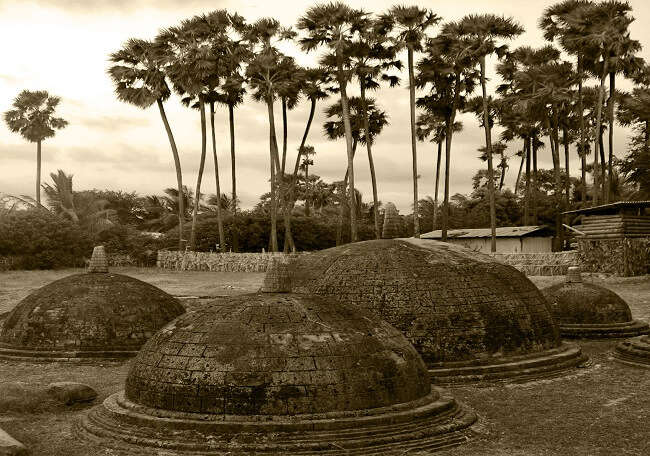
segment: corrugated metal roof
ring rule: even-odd
[[[496,227],[496,237],[519,237],[526,236],[539,231],[546,231],[547,227],[544,225],[540,226],[529,226],[507,227]],[[487,238],[491,237],[491,228],[481,228],[479,229],[452,229],[447,231],[448,238]],[[437,230],[420,235],[423,239],[442,239],[442,230]]]
[[[650,207],[650,201],[645,200],[643,201],[622,201],[596,206],[585,208],[564,212],[564,214],[585,213],[591,213],[596,212],[605,211],[609,209],[613,209],[629,207],[633,207],[646,208]]]

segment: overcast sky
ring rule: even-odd
[[[57,113],[69,121],[69,126],[43,144],[43,181],[49,181],[49,173],[61,169],[74,175],[74,188],[78,190],[94,188],[133,191],[143,194],[160,194],[164,188],[176,186],[173,163],[168,141],[157,108],[143,110],[120,102],[115,98],[111,81],[106,74],[108,54],[118,49],[130,37],[153,39],[160,28],[176,24],[183,18],[221,8],[244,15],[249,21],[271,15],[286,25],[292,25],[313,2],[302,1],[136,0],[0,0],[0,39],[2,43],[0,71],[0,111],[5,113],[20,90],[46,90],[63,98]],[[374,94],[380,106],[388,112],[390,124],[376,141],[374,151],[380,201],[394,201],[402,213],[409,212],[412,199],[411,160],[407,85],[403,83],[399,88],[381,90]],[[236,126],[238,193],[244,207],[252,207],[268,188],[269,163],[267,114],[264,106],[248,98],[235,115]],[[446,21],[472,13],[500,13],[514,17],[527,31],[510,45],[540,46],[544,42],[536,22],[545,7],[556,2],[541,0],[516,1],[494,0],[421,0],[414,3],[432,10]],[[35,172],[35,145],[10,132],[3,121],[0,126],[0,192],[33,195]],[[184,108],[174,96],[165,106],[180,151],[184,181],[189,187],[195,188],[200,152],[200,126],[198,113]],[[451,194],[471,192],[471,177],[481,165],[476,149],[485,143],[483,133],[472,116],[462,115],[465,130],[454,138],[451,173]],[[344,141],[330,142],[322,134],[324,104],[320,104],[308,141],[316,150],[313,171],[327,181],[343,179],[346,163]],[[221,109],[217,114],[217,137],[222,189],[229,191],[231,183],[227,118],[227,112]],[[419,143],[418,148],[420,196],[433,195],[434,150],[430,143]],[[309,103],[303,103],[289,113],[289,159],[292,163],[308,116]],[[632,24],[632,37],[650,47],[650,31],[646,25],[650,18],[650,1],[631,1],[637,21]],[[372,199],[366,153],[360,149],[355,162],[357,184],[367,202]],[[394,4],[395,0],[349,1],[350,5],[381,13]],[[203,193],[215,193],[214,168],[211,160],[207,162],[202,189]],[[619,127],[615,133],[615,150],[618,157],[624,154],[630,132]],[[303,56],[295,47],[283,49],[305,65],[313,63],[315,56]],[[519,162],[512,158],[506,184],[513,186]],[[541,153],[541,167],[552,167],[549,148]],[[579,159],[573,157],[572,174],[577,175]],[[508,154],[513,155],[521,144],[510,144]],[[630,87],[621,81],[617,86],[624,89]],[[650,58],[645,48],[641,55]],[[278,106],[275,119],[281,118]]]

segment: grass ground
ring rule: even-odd
[[[452,392],[456,398],[475,410],[480,418],[475,438],[463,446],[440,453],[446,456],[538,456],[561,455],[591,456],[596,455],[649,455],[650,449],[650,371],[621,365],[612,360],[608,354],[617,341],[581,342],[583,349],[592,359],[591,367],[578,370],[565,377],[524,384],[453,388]],[[89,408],[82,406],[64,408],[59,406],[36,413],[0,412],[0,426],[31,449],[33,455],[62,456],[116,456],[113,451],[79,441],[72,426]],[[110,394],[121,389],[130,364],[81,365],[14,363],[0,362],[0,382],[20,381],[33,385],[65,380],[82,382],[93,386],[99,393],[98,403]],[[262,274],[180,273],[150,269],[124,268],[116,271],[150,282],[177,296],[220,296],[255,291],[261,283]],[[79,271],[60,271],[0,273],[0,313],[8,311],[30,292],[48,282]],[[650,321],[650,276],[640,278],[620,279],[588,278],[617,292],[629,302],[634,317]],[[533,281],[541,287],[554,283],[562,278],[534,277]]]

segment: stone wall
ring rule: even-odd
[[[514,267],[529,276],[543,276],[566,275],[569,266],[576,266],[580,265],[580,260],[577,251],[568,251],[566,252],[528,253],[490,253],[496,260]]]
[[[578,239],[578,250],[581,266],[585,272],[594,272],[609,273],[624,276],[631,276],[642,275],[650,273],[650,237],[644,238],[602,239],[595,240],[589,239]]]
[[[300,254],[268,253],[223,253],[201,252],[186,252],[162,250],[158,252],[157,266],[160,268],[184,271],[204,271],[227,272],[266,272],[268,268],[273,261],[287,261],[291,256]]]

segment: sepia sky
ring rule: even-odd
[[[239,13],[251,21],[264,16],[272,16],[291,26],[313,1],[127,0],[0,0],[0,112],[6,112],[20,90],[46,90],[63,98],[57,113],[69,121],[69,126],[43,143],[43,181],[49,181],[49,173],[61,169],[74,175],[74,190],[94,188],[133,191],[143,194],[160,194],[164,188],[176,186],[173,163],[168,141],[157,108],[143,110],[117,101],[107,72],[107,54],[119,49],[127,38],[153,39],[160,28],[177,24],[181,19],[220,8]],[[405,82],[400,87],[380,90],[373,95],[389,116],[390,124],[378,138],[373,150],[377,173],[380,201],[394,201],[402,213],[411,212],[412,192],[408,92]],[[247,98],[245,104],[235,112],[237,151],[238,195],[244,207],[252,207],[262,193],[268,191],[269,157],[267,113],[263,105]],[[421,0],[414,3],[432,10],[446,21],[471,13],[499,13],[514,17],[527,31],[510,44],[538,46],[544,42],[536,23],[543,10],[556,1],[474,0]],[[33,195],[36,147],[8,130],[2,120],[0,127],[0,193]],[[191,188],[195,188],[200,152],[200,129],[198,112],[182,107],[175,95],[165,106],[180,151],[184,181]],[[464,131],[454,137],[451,174],[451,194],[471,192],[471,177],[481,165],[476,148],[484,144],[484,134],[472,116],[463,114]],[[343,179],[346,163],[344,141],[330,142],[322,135],[323,109],[331,100],[319,105],[308,141],[317,151],[311,171],[327,181]],[[217,111],[217,142],[222,190],[228,192],[231,186],[227,110]],[[637,0],[631,2],[636,20],[631,26],[632,36],[644,45],[642,57],[650,60],[650,31],[646,25],[650,19],[650,2]],[[418,143],[420,196],[433,195],[434,146],[429,143]],[[308,115],[309,103],[303,103],[289,113],[289,163],[293,163]],[[359,148],[355,162],[357,185],[367,202],[372,199],[367,158],[364,148]],[[397,0],[347,1],[352,6],[381,13]],[[211,158],[207,163],[202,188],[203,193],[215,193],[214,168]],[[618,157],[623,156],[630,131],[619,127],[615,132],[615,150]],[[292,45],[282,48],[304,65],[315,63],[316,55],[304,56]],[[505,185],[513,186],[520,161],[512,158]],[[541,152],[540,167],[552,167],[549,147]],[[576,156],[571,163],[572,175],[577,175],[579,162]],[[508,154],[512,156],[521,144],[509,145]],[[630,85],[617,80],[618,88],[627,89]],[[278,123],[277,130],[280,141],[282,128]],[[282,117],[276,105],[276,120]]]

